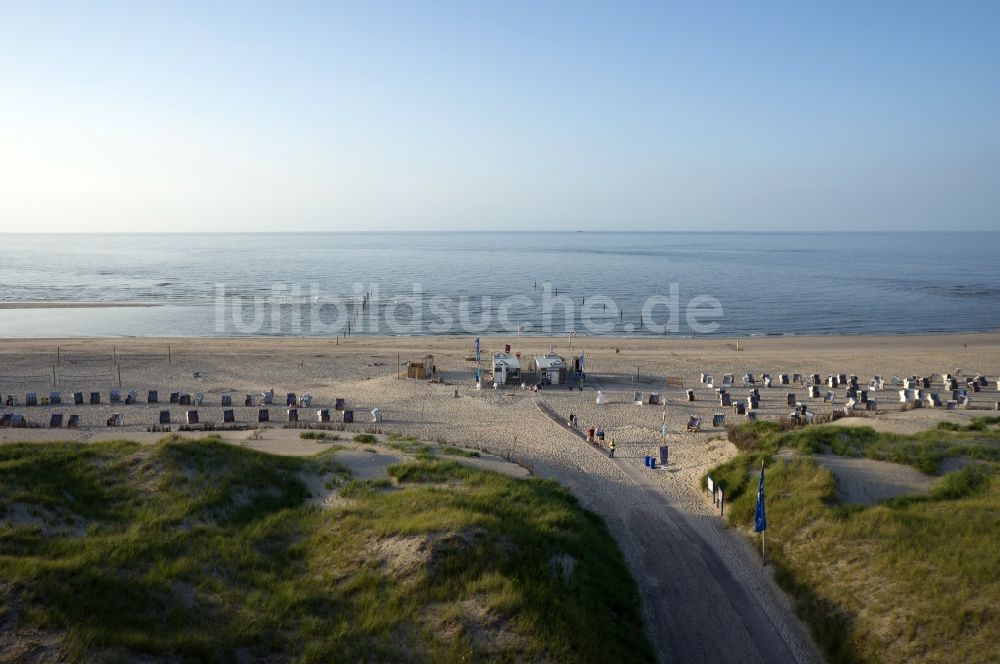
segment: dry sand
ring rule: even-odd
[[[583,391],[549,388],[534,396],[515,387],[477,391],[472,378],[475,364],[464,359],[472,350],[471,338],[354,338],[346,341],[295,339],[153,339],[0,341],[0,394],[49,393],[54,365],[64,399],[74,389],[87,391],[117,387],[120,365],[123,389],[158,389],[163,399],[173,390],[206,393],[207,405],[199,409],[202,421],[221,421],[220,394],[231,390],[240,405],[244,394],[272,387],[282,404],[284,392],[311,393],[317,406],[329,407],[337,396],[346,398],[360,422],[347,428],[359,432],[368,427],[367,410],[378,405],[384,416],[379,429],[508,455],[541,476],[559,479],[606,520],[639,583],[650,634],[664,661],[820,661],[808,634],[743,534],[727,530],[697,482],[705,470],[737,453],[720,428],[689,435],[683,428],[691,414],[710,424],[714,412],[725,412],[727,421],[740,421],[729,408],[719,408],[713,391],[699,383],[699,373],[734,374],[739,385],[743,373],[855,373],[864,384],[871,375],[900,376],[982,372],[991,378],[990,387],[971,395],[973,409],[994,409],[1000,362],[1000,334],[915,337],[789,337],[740,340],[712,339],[575,339],[571,352],[565,339],[482,339],[483,359],[509,342],[527,358],[553,347],[567,357],[585,349],[590,382]],[[0,440],[70,438],[82,440],[117,437],[157,439],[144,429],[156,421],[157,406],[61,406],[61,412],[81,412],[87,431],[0,430]],[[942,418],[969,419],[975,411],[917,410],[900,414],[895,388],[873,395],[887,414],[863,422],[902,430],[923,428]],[[536,406],[538,400],[563,415],[577,414],[581,427],[600,426],[619,443],[614,461],[551,421]],[[786,392],[792,392],[819,414],[833,407],[807,398],[802,386],[777,386],[761,390],[760,418],[787,416]],[[445,385],[397,378],[397,360],[416,359],[431,352]],[[663,413],[669,431],[670,465],[652,472],[642,466],[642,455],[656,452]],[[269,452],[300,453],[303,444],[317,444],[270,432]],[[666,407],[632,405],[632,390],[657,391],[667,399]],[[123,412],[128,426],[111,432],[102,425],[111,412]],[[682,389],[664,385],[667,375],[696,390],[697,401],[687,403]],[[53,407],[17,408],[35,421],[46,422]],[[238,406],[237,420],[253,420],[256,410]],[[273,426],[280,426],[284,408],[271,408]],[[606,390],[608,404],[595,405],[597,388]],[[176,422],[187,408],[169,407]],[[734,399],[743,399],[747,390],[735,386]],[[225,436],[245,439],[246,431]]]

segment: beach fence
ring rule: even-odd
[[[21,375],[6,375],[0,374],[0,387],[12,387],[46,385],[51,384],[55,385],[54,373],[43,373],[45,374]]]
[[[114,347],[97,349],[89,347],[69,346],[56,346],[56,365],[69,364],[104,363],[117,364],[121,362],[163,362],[170,364],[172,360],[172,350],[170,346],[139,347],[130,346],[123,348]]]

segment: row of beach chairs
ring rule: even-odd
[[[46,395],[40,395],[35,392],[25,393],[24,406],[29,407],[63,404],[62,394],[58,391],[53,391]],[[191,394],[184,392],[170,392],[169,399],[170,404],[202,406],[206,404],[204,393]],[[74,391],[67,402],[76,405],[102,405],[102,393],[98,391],[87,393]],[[129,390],[123,395],[122,390],[112,389],[108,394],[108,403],[130,405],[139,403],[139,393],[135,390]],[[249,407],[275,404],[273,391],[261,392],[259,397],[246,393],[243,404]],[[309,408],[313,398],[309,393],[298,396],[290,391],[286,396],[285,403],[287,407]],[[159,391],[150,389],[147,393],[145,404],[156,404],[160,402]],[[17,395],[7,394],[4,403],[5,407],[15,407],[19,405]],[[219,404],[224,407],[233,405],[233,394],[222,394]],[[335,402],[335,410],[342,411],[346,409],[346,400],[338,397]]]
[[[63,413],[51,413],[49,423],[49,428],[62,428],[65,421],[66,428],[73,429],[79,428],[80,420],[80,414],[70,414],[66,421]],[[28,427],[28,421],[24,415],[19,413],[4,413],[0,418],[0,427]],[[199,410],[187,410],[184,416],[184,423],[191,425],[201,424]],[[106,424],[110,427],[118,427],[123,426],[125,422],[124,417],[121,413],[113,413],[107,420]],[[323,423],[332,422],[330,409],[316,409],[315,414],[316,421]],[[160,410],[157,424],[164,425],[172,423],[172,415],[170,410]],[[224,409],[223,414],[223,423],[237,423],[236,413],[234,409]],[[261,423],[270,422],[270,409],[258,409],[256,422]],[[299,408],[289,408],[286,412],[287,422],[299,422]],[[354,410],[344,409],[340,417],[343,423],[354,423]],[[371,413],[372,421],[381,421],[381,411],[376,407]]]

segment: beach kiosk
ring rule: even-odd
[[[434,359],[433,355],[428,354],[418,361],[410,361],[407,366],[407,378],[422,380],[431,377],[434,372]]]
[[[507,353],[499,352],[494,354],[492,361],[493,369],[493,379],[495,384],[500,385],[504,385],[508,383],[516,383],[520,382],[520,366],[518,358]]]
[[[533,361],[534,368],[538,376],[540,382],[544,384],[563,384],[566,380],[567,366],[565,360],[551,349],[546,355],[536,357]]]

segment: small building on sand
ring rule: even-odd
[[[494,354],[492,362],[494,383],[501,385],[509,383],[516,383],[520,381],[521,375],[519,360],[516,356],[513,356],[508,353],[500,352]]]
[[[433,355],[425,355],[422,360],[409,362],[407,368],[407,378],[425,379],[435,374],[434,359]]]
[[[539,382],[546,384],[561,384],[566,381],[567,367],[565,360],[553,351],[551,350],[543,356],[536,356],[532,363],[533,368],[538,376]]]

